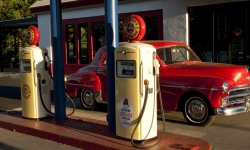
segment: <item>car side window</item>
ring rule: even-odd
[[[183,48],[172,48],[171,50],[172,62],[182,62],[187,60],[187,53],[185,49]]]
[[[166,64],[171,64],[170,53],[170,48],[161,48],[156,50],[157,54],[160,58],[163,63]]]
[[[166,65],[178,62],[191,61],[200,61],[200,60],[191,49],[188,48],[183,46],[184,47],[180,46],[179,47],[173,46],[175,47],[168,47],[160,48],[156,50],[157,54],[160,58],[162,62],[166,64]]]

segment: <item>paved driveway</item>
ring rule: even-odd
[[[213,150],[250,150],[250,144],[249,140],[250,136],[250,113],[241,114],[233,116],[217,116],[217,117],[213,124],[208,127],[202,127],[194,126],[187,124],[185,120],[180,112],[175,112],[171,113],[166,113],[166,131],[168,132],[196,137],[204,140],[208,142],[212,145]],[[8,109],[12,109],[21,107],[20,96],[19,79],[0,78],[0,110]],[[78,98],[75,98],[74,101],[76,105],[76,110],[74,114],[75,116],[89,117],[101,120],[106,120],[107,109],[106,105],[100,105],[98,111],[89,111],[83,110]],[[158,114],[158,129],[161,130],[162,126],[161,116]],[[67,104],[67,112],[72,112],[72,106],[69,101]],[[53,91],[53,84],[51,88]],[[164,136],[168,136],[167,134]]]

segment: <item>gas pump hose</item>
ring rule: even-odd
[[[159,76],[157,74],[157,82],[158,88],[157,93],[159,93],[160,104],[162,117],[163,123],[163,132],[161,137],[159,141],[156,143],[152,145],[148,146],[139,146],[135,144],[133,138],[136,130],[141,121],[142,117],[143,117],[144,113],[148,98],[148,83],[145,83],[144,81],[145,87],[145,95],[144,102],[140,115],[139,113],[138,121],[132,133],[131,138],[131,142],[134,147],[143,149],[144,148],[152,148],[160,144],[160,143],[164,137],[165,133],[165,118],[163,106],[162,102],[162,98],[160,88]]]
[[[39,93],[41,101],[42,104],[45,110],[49,113],[53,115],[56,115],[48,109],[45,105],[42,97],[41,86],[41,79],[40,78],[42,77],[38,76],[39,82]],[[75,111],[75,107],[76,109],[74,101],[71,99],[67,93],[64,94],[69,98],[72,103],[73,107],[73,111],[69,114],[66,116],[69,116],[73,114]],[[53,81],[53,78],[52,79]]]
[[[39,80],[39,89],[40,97],[42,104],[46,111],[53,115],[54,115],[54,113],[48,110],[45,105],[42,97],[41,88],[41,80],[40,82],[41,75],[37,75]],[[69,114],[66,116],[68,116],[72,115],[75,111],[75,107],[76,109],[74,101],[71,99],[69,95],[65,92],[65,94],[67,97],[68,98],[69,98],[72,103],[73,107],[73,111]],[[49,64],[50,61],[51,63],[51,61],[48,55],[46,55],[48,54],[44,55],[44,61],[48,63],[46,64]],[[48,70],[49,75],[53,81],[53,77],[51,71],[50,73],[50,69],[49,66],[46,66],[45,64],[46,70]]]
[[[72,113],[71,113],[68,115],[66,116],[69,116],[73,114],[75,111],[75,107],[76,109],[75,104],[74,102],[69,95],[65,92],[65,94],[67,97],[68,98],[69,98],[72,103],[73,107],[73,109]],[[48,69],[49,74],[52,80],[54,80],[54,79],[51,72],[50,73],[50,69]]]

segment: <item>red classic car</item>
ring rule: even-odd
[[[156,48],[157,58],[160,64],[160,84],[164,110],[177,111],[182,111],[185,118],[191,124],[202,126],[207,126],[211,124],[215,118],[216,115],[232,115],[249,112],[250,108],[249,104],[250,102],[249,96],[250,94],[250,79],[248,69],[246,66],[241,66],[229,64],[202,62],[194,52],[185,43],[170,41],[139,41],[142,43],[150,44]],[[92,63],[88,66],[82,68],[69,76],[66,85],[66,92],[72,97],[80,97],[81,103],[85,109],[94,110],[98,102],[99,103],[107,103],[106,59],[106,47],[102,47],[96,54]]]

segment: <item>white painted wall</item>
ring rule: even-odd
[[[118,13],[122,13],[135,12],[160,9],[163,9],[163,24],[164,40],[170,40],[181,41],[189,44],[188,31],[189,27],[188,26],[188,7],[206,5],[224,3],[230,2],[245,1],[243,0],[219,0],[221,1],[215,0],[150,0],[146,1],[140,0],[142,1],[130,1],[127,3],[120,3],[118,7]],[[67,10],[62,12],[62,19],[83,18],[85,17],[100,16],[104,15],[105,13],[104,5],[99,5],[95,7],[81,8],[71,10]],[[50,26],[50,15],[48,11],[47,14],[37,14],[38,18],[38,26],[41,33],[40,45],[51,51]]]
[[[52,60],[52,48],[51,35],[51,31],[50,33],[51,29],[50,18],[50,14],[42,14],[37,16],[38,20],[38,28],[40,32],[40,39],[39,46],[44,47],[49,51],[49,55]]]
[[[87,17],[100,16],[104,15],[105,9],[104,11],[104,7],[100,6],[96,7],[89,8],[79,9],[73,10],[63,11],[62,13],[62,17],[63,21],[65,19],[82,18]]]

